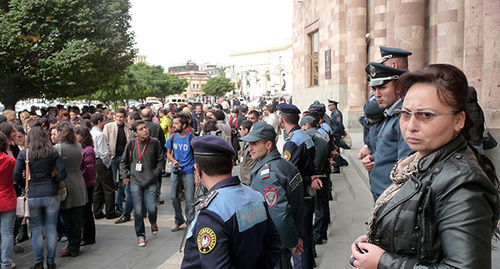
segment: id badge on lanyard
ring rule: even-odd
[[[140,162],[136,163],[135,171],[140,172],[142,171],[142,165],[141,160],[147,146],[147,145],[149,138],[148,136],[148,140],[147,138],[144,149],[143,148],[142,153],[140,149],[139,138],[137,138],[137,143],[138,151],[139,161]]]

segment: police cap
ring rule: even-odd
[[[404,50],[399,48],[395,48],[380,46],[380,51],[382,58],[380,62],[381,63],[383,63],[389,59],[394,58],[405,58],[412,54],[412,52]]]
[[[336,105],[340,102],[332,99],[328,99],[329,106],[330,104],[334,104]]]
[[[402,74],[407,71],[395,68],[394,68],[378,63],[374,62],[367,64],[365,68],[365,72],[370,76],[370,80],[369,87],[379,86],[387,83],[392,80],[397,80]]]
[[[273,127],[267,123],[265,122],[260,121],[253,124],[248,134],[240,139],[240,140],[250,142],[254,142],[263,139],[265,139],[270,141],[274,141],[276,138],[276,133]]]
[[[315,122],[314,118],[313,117],[308,115],[308,116],[301,117],[303,118],[300,120],[300,124],[298,125],[302,126],[306,124],[306,123],[311,124]]]
[[[232,146],[224,139],[218,136],[214,135],[206,135],[204,136],[197,137],[192,140],[191,145],[193,149],[195,155],[218,156],[222,156],[226,155],[231,156],[237,155],[236,154]]]
[[[279,104],[279,110],[284,114],[300,114],[301,112],[295,105],[291,104],[281,103],[283,104]]]

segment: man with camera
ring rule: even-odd
[[[187,219],[194,197],[194,161],[193,152],[191,146],[191,140],[195,136],[187,131],[189,124],[189,115],[181,113],[174,116],[172,128],[174,129],[175,133],[171,135],[165,145],[167,149],[167,157],[172,163],[171,186],[171,197],[173,206],[175,213],[175,222],[171,229],[173,231],[178,231],[185,222],[182,212],[180,196],[181,188],[178,184],[182,185],[184,189],[185,205],[185,214]]]

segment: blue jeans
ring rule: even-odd
[[[148,213],[148,217],[151,225],[157,222],[157,208],[156,204],[157,194],[157,184],[152,184],[146,187],[141,186],[131,181],[130,184],[130,188],[132,195],[133,199],[134,215],[134,225],[137,237],[145,237],[145,228],[144,221],[143,217],[145,212],[144,213],[142,209],[144,204]]]
[[[47,249],[47,263],[51,264],[54,263],[57,243],[57,220],[60,203],[59,196],[52,196],[32,198],[28,198],[30,214],[29,221],[32,232],[32,245],[35,263],[42,263],[44,260],[43,251],[44,253],[43,238],[43,228],[45,225],[45,230]]]
[[[16,209],[8,211],[0,212],[0,224],[1,228],[0,229],[2,243],[1,241],[1,268],[9,268],[12,263],[13,257],[14,235],[14,226],[16,218]]]
[[[188,218],[189,212],[193,202],[194,196],[194,173],[186,174],[184,173],[181,175],[182,179],[182,183],[184,187],[185,201],[185,212],[186,218]],[[178,182],[179,182],[179,176],[171,172],[171,198],[173,206],[175,213],[175,223],[179,225],[185,222],[182,213],[181,202],[175,195]]]
[[[130,217],[132,211],[134,207],[133,206],[133,199],[132,194],[130,189],[130,185],[125,185],[125,190],[126,198],[124,210],[122,215],[125,217]]]
[[[122,179],[119,173],[119,165],[122,158],[121,154],[120,156],[115,156],[112,160],[111,167],[113,175],[113,180],[116,182],[118,187],[117,190],[116,200],[115,204],[120,206],[124,204],[123,203],[125,199],[125,193],[124,189],[125,189]]]

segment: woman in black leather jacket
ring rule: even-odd
[[[359,246],[366,254],[361,253],[353,243],[351,249],[353,257],[351,264],[358,268],[491,268],[491,240],[495,232],[499,218],[499,203],[498,182],[492,162],[468,145],[469,132],[471,121],[467,107],[468,86],[466,78],[462,71],[453,66],[444,64],[436,64],[414,72],[403,74],[395,87],[405,95],[402,109],[398,111],[402,133],[406,142],[415,153],[397,163],[391,172],[392,185],[377,199],[368,227],[368,234],[358,238]]]

